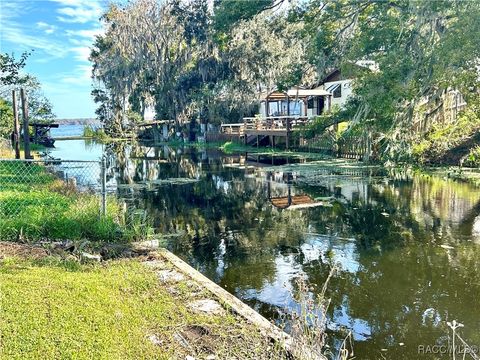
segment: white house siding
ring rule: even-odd
[[[346,80],[341,80],[329,82],[324,83],[323,88],[326,90],[330,87],[334,85],[339,84],[342,86],[341,94],[342,96],[336,99],[333,95],[331,98],[331,106],[338,106],[341,108],[345,105],[349,97],[351,96],[352,92],[352,79],[348,79]]]

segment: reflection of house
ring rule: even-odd
[[[289,209],[289,210],[315,207],[326,205],[321,201],[315,201],[309,194],[295,194],[295,189],[292,189],[292,182],[296,176],[293,173],[273,172],[267,174],[267,194],[269,200],[273,206],[279,209]],[[285,184],[287,188],[287,193],[285,196]]]

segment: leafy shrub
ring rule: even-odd
[[[462,166],[469,167],[480,167],[480,146],[476,145],[478,146],[476,146],[470,150],[469,154],[465,156],[462,160]]]
[[[454,123],[446,124],[435,124],[432,128],[425,136],[416,143],[412,145],[412,155],[416,161],[425,162],[436,159],[444,155],[463,142],[471,138],[477,134],[480,128],[480,104],[473,103],[460,114]],[[464,159],[468,160],[470,154]]]
[[[108,135],[105,132],[103,128],[97,128],[91,125],[85,125],[84,128],[83,132],[83,136],[86,137],[93,138],[99,140],[104,140],[108,139]]]

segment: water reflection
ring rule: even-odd
[[[110,183],[129,206],[146,211],[151,217],[157,234],[166,234],[169,248],[213,280],[270,318],[276,318],[279,310],[286,306],[292,309],[297,307],[291,293],[295,291],[294,279],[302,275],[320,289],[334,263],[340,270],[331,280],[327,294],[332,300],[329,310],[329,328],[332,347],[337,345],[348,329],[354,332],[356,354],[360,358],[418,358],[418,345],[432,345],[446,342],[448,333],[445,322],[457,319],[465,324],[461,334],[473,345],[480,344],[480,318],[478,314],[480,289],[480,270],[476,255],[480,249],[480,191],[470,185],[401,172],[395,173],[376,168],[357,168],[346,162],[327,162],[272,166],[271,159],[257,159],[261,166],[245,154],[225,155],[217,151],[202,151],[164,147],[152,148],[122,144],[108,147]],[[293,208],[291,200],[302,198],[315,203],[311,206]]]

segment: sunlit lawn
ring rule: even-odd
[[[175,351],[173,334],[184,326],[191,324],[234,324],[234,317],[229,315],[219,318],[196,315],[188,311],[185,304],[174,298],[159,281],[154,271],[133,260],[121,260],[110,262],[106,265],[84,265],[74,262],[47,259],[31,261],[8,258],[0,261],[0,330],[1,336],[0,359],[152,359],[173,358]],[[154,344],[148,337],[154,334],[163,344]]]

